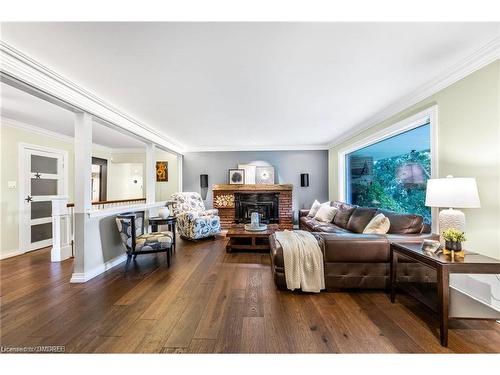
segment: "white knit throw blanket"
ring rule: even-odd
[[[285,273],[287,288],[291,290],[297,289],[301,289],[306,292],[320,292],[320,290],[325,288],[324,272],[323,255],[316,239],[310,232],[304,231],[290,231],[286,230],[284,231],[275,232],[276,240],[280,243],[283,250],[283,254]]]

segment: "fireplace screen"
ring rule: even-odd
[[[258,212],[260,216],[260,222],[268,224],[279,223],[279,193],[235,193],[235,222],[239,224],[244,223],[250,223],[252,212]]]

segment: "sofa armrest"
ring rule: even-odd
[[[219,212],[218,209],[211,209],[207,210],[198,212],[198,215],[201,216],[218,216]]]
[[[299,212],[299,218],[302,217],[306,216],[308,215],[310,210],[308,209],[300,209]]]
[[[439,236],[438,234],[430,233],[424,233],[420,234],[406,234],[402,235],[394,234],[387,234],[386,236],[389,241],[389,242],[408,243],[417,243],[422,242],[427,239],[430,240],[434,240],[439,241]]]

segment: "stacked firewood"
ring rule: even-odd
[[[226,194],[228,195],[216,195],[214,198],[215,207],[218,208],[233,208],[234,206],[234,195],[230,194]]]

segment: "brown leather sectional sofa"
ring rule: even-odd
[[[331,223],[320,222],[311,218],[307,217],[309,210],[301,210],[299,216],[299,223],[300,229],[313,232],[317,238],[323,251],[324,259],[325,282],[327,289],[349,288],[382,289],[389,287],[390,242],[420,242],[427,238],[437,239],[432,233],[428,224],[424,224],[422,216],[411,214],[400,214],[389,211],[352,205],[336,201],[330,204],[338,208],[337,212]],[[276,285],[280,288],[286,288],[283,258],[281,246],[272,235],[270,240],[272,268]],[[398,268],[400,281],[431,281],[435,276],[431,271],[407,262]],[[378,213],[382,213],[389,218],[391,224],[389,231],[386,235],[374,235],[362,234],[363,230],[372,218]]]

